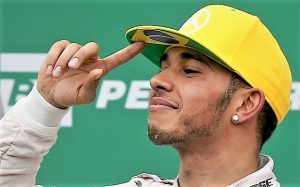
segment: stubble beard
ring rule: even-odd
[[[229,90],[227,89],[224,95],[218,99],[215,106],[209,106],[206,110],[187,117],[180,122],[184,127],[180,132],[179,128],[172,130],[168,130],[160,129],[158,124],[151,124],[152,122],[150,120],[148,127],[148,137],[154,144],[159,145],[173,145],[179,143],[183,143],[187,141],[192,138],[210,137],[213,136],[216,130],[220,125],[220,120],[230,101],[231,97],[228,93]],[[203,117],[198,116],[203,116],[204,113],[211,114],[209,119],[203,121]]]
[[[214,133],[215,130],[219,127],[219,123],[221,116],[220,111],[216,112],[215,112],[210,111],[214,114],[207,122],[199,121],[203,119],[199,119],[198,114],[193,115],[186,118],[181,122],[178,123],[183,124],[183,130],[178,128],[173,130],[168,130],[160,129],[158,124],[150,124],[149,122],[148,130],[148,134],[149,138],[154,144],[159,145],[171,145],[179,143],[183,143],[192,138],[211,137]],[[202,126],[198,124],[203,123]]]

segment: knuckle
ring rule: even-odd
[[[59,43],[66,45],[70,44],[70,41],[68,40],[63,39],[56,42]]]
[[[77,43],[70,43],[69,45],[70,47],[78,49],[81,48],[81,45]]]
[[[112,57],[114,57],[114,61],[116,64],[120,64],[121,62],[121,57],[119,53],[117,53]]]
[[[55,43],[55,44],[60,45],[66,45],[70,44],[70,41],[66,40],[60,40],[56,42]]]
[[[80,59],[86,59],[92,56],[96,53],[98,53],[99,47],[97,43],[93,42],[90,42],[84,45],[85,46],[80,46],[80,50],[79,48],[75,56],[79,58]]]
[[[62,50],[67,47],[70,43],[69,41],[65,40],[61,40],[56,42],[55,42],[52,47],[54,50]]]
[[[78,53],[77,51],[76,56],[80,59],[85,59],[85,57],[87,54],[85,53],[88,53],[84,50],[78,50]]]
[[[53,53],[49,52],[46,59],[45,58],[45,63],[49,64],[53,64],[57,59],[57,56]]]
[[[86,44],[86,50],[89,50],[91,54],[92,53],[98,53],[99,49],[99,45],[97,43],[93,42],[90,42]]]
[[[95,42],[91,42],[87,43],[87,44],[94,48],[99,49],[99,45]]]

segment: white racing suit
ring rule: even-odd
[[[55,142],[57,137],[58,125],[68,110],[63,110],[56,108],[48,103],[38,92],[35,86],[34,88],[28,96],[20,100],[0,121],[0,187],[35,187],[35,179],[43,157],[49,150]],[[273,169],[273,160],[268,156],[260,155],[260,169],[253,173],[228,186],[229,187],[279,187],[280,185],[276,180],[276,178],[272,171]],[[167,180],[161,179],[157,176],[148,174],[140,174],[140,175],[133,177],[129,182],[117,185],[112,185],[115,187],[179,187],[177,178],[172,180]]]

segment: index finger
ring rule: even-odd
[[[119,66],[128,61],[137,55],[144,49],[144,45],[146,45],[142,42],[136,42],[126,47],[107,57],[99,60],[104,64],[105,68],[105,73],[106,73]]]

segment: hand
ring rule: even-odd
[[[93,42],[88,43],[84,46],[64,40],[54,43],[50,49],[40,69],[37,81],[37,89],[46,100],[51,104],[59,108],[66,108],[70,106],[90,103],[93,101],[96,95],[96,89],[100,79],[110,71],[134,57],[142,51],[144,47],[144,43],[140,42],[136,42],[125,48],[105,58],[101,59],[98,56],[99,48],[97,44]]]

